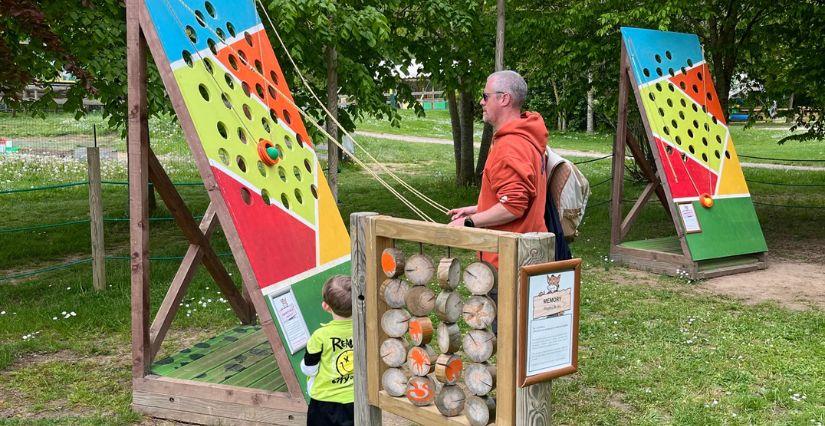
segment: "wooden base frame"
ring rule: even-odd
[[[260,318],[261,326],[272,349],[288,391],[276,392],[166,377],[150,374],[151,367],[197,268],[202,264],[212,277],[242,323],[250,324],[256,321],[256,312],[268,312],[266,304],[208,163],[181,95],[174,84],[165,57],[154,57],[210,198],[210,205],[200,224],[196,222],[149,145],[146,84],[147,46],[154,51],[161,49],[160,42],[148,17],[144,0],[127,0],[128,136],[128,156],[130,208],[131,262],[133,409],[151,416],[204,424],[305,424],[307,405],[296,376],[283,349],[279,334],[269,315]],[[151,180],[190,244],[185,256],[153,321],[150,324],[148,184]],[[219,223],[223,228],[243,280],[242,288],[238,289],[209,243],[210,238]]]
[[[693,279],[703,279],[767,268],[766,252],[705,261],[694,261],[691,257],[676,207],[667,196],[670,192],[667,180],[660,179],[654,163],[662,164],[657,149],[652,151],[655,163],[649,162],[640,144],[628,130],[627,122],[628,108],[628,97],[632,87],[639,111],[644,111],[637,85],[632,84],[634,79],[625,46],[622,40],[620,66],[617,131],[613,149],[611,213],[611,235],[610,258],[615,263],[652,272]],[[673,237],[630,242],[623,241],[643,209],[654,193],[673,222],[677,235]],[[625,156],[628,148],[648,183],[625,216],[623,208],[625,165]],[[640,114],[647,134],[652,134],[645,114]]]

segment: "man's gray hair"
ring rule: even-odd
[[[523,77],[516,72],[511,70],[503,70],[492,73],[487,79],[492,81],[493,90],[508,93],[512,96],[514,104],[519,107],[524,103],[528,93],[528,87]]]

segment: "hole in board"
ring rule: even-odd
[[[221,41],[225,41],[226,37],[224,32],[221,28],[217,28],[215,31],[216,34]]]
[[[197,43],[197,35],[193,27],[187,25],[185,28],[185,32],[187,37],[190,41],[192,43]]]
[[[232,105],[229,99],[225,93],[222,93],[221,96],[222,100],[224,104],[228,109],[232,109]]]
[[[247,143],[247,139],[246,134],[243,128],[239,127],[237,130],[239,140],[243,143]]]
[[[697,120],[693,120],[692,124],[693,124],[694,127],[698,129],[699,125],[698,127],[698,123]]]
[[[244,32],[244,37],[247,43],[250,47],[253,46],[253,41],[252,37],[248,32]]]
[[[244,113],[244,114],[248,120],[251,120],[252,118],[251,111],[248,105],[246,104],[244,104],[242,108]]]
[[[660,55],[659,54],[655,54],[655,57],[654,57],[657,63],[661,63],[662,61],[662,59]]]
[[[710,127],[708,123],[706,123],[705,122],[704,127],[706,131],[710,131]]]
[[[281,202],[285,208],[289,209],[289,201],[287,196],[286,193],[282,193],[281,196]]]
[[[285,109],[284,108],[283,113],[284,121],[288,124],[292,123],[291,122],[291,118],[289,112]]]
[[[262,65],[261,61],[256,59],[254,63],[256,68],[257,72],[262,74],[263,72]]]
[[[684,120],[685,118],[684,113],[681,111],[679,111],[678,114],[680,119]]]
[[[256,91],[259,97],[262,99],[264,98],[264,91],[262,85],[258,83],[257,85],[256,83]]]
[[[236,33],[234,26],[231,22],[227,22],[226,25],[227,30],[229,33],[231,37],[235,37]]]
[[[645,68],[643,70],[643,75],[644,73],[645,77],[649,77],[650,76],[650,72],[649,69]]]
[[[697,73],[697,76],[698,80],[702,81],[703,80],[703,76],[701,72]]]
[[[730,154],[728,150],[727,149],[725,152],[725,157],[728,159],[732,158],[730,156]]]
[[[671,121],[671,123],[674,129],[678,129],[678,125],[675,119]]]
[[[672,99],[668,98],[667,101],[667,103],[669,107],[673,107],[673,104]]]
[[[270,85],[268,87],[268,91],[271,98],[274,99],[276,98],[276,91],[274,86]]]
[[[311,183],[310,188],[311,192],[314,198],[317,199],[318,199],[317,189],[316,185],[312,184]]]
[[[655,102],[655,94],[654,96],[653,92],[649,92],[649,98],[652,99],[650,100]]]
[[[718,119],[714,116],[713,115],[711,119],[714,124],[718,124]]]
[[[270,109],[270,116],[273,121],[273,122],[277,123],[278,122],[278,118],[276,113],[274,109]]]
[[[689,130],[688,128],[687,133],[690,138],[693,138],[694,136],[693,132],[690,128]]]
[[[228,166],[229,164],[228,152],[223,148],[220,148],[218,152],[219,156],[220,159],[223,164]]]
[[[271,199],[269,193],[266,189],[262,189],[261,191],[261,195],[263,202],[267,205],[271,205]]]
[[[716,139],[717,143],[721,144],[722,142],[721,137],[718,135],[716,135]]]
[[[665,55],[669,61],[670,60],[672,59],[672,56],[670,51],[666,51],[665,54]]]
[[[169,402],[173,403],[175,402],[175,398],[173,397],[169,397]]]
[[[693,86],[692,84],[692,90],[696,93],[698,93],[698,86],[694,84]]]
[[[690,67],[694,66],[693,65],[693,61],[691,59],[687,59],[687,65]]]
[[[672,155],[673,151],[672,147],[670,146],[666,146],[665,150],[668,155]]]
[[[680,69],[682,74],[686,74],[686,69],[685,67],[681,67]]]
[[[712,100],[713,98],[711,93],[707,93],[707,98],[708,100]]]
[[[280,178],[283,182],[286,182],[287,181],[287,177],[285,169],[281,166],[279,166],[278,169],[278,174]]]
[[[672,83],[668,83],[668,87],[671,92],[674,92],[675,91],[675,87]]]
[[[671,77],[675,76],[675,73],[673,68],[669,68],[668,72]]]
[[[193,67],[193,63],[191,54],[189,51],[185,50],[182,52],[182,56],[184,61],[190,68]]]
[[[702,137],[702,142],[704,146],[708,146],[708,142],[706,137]]]
[[[279,159],[282,159],[283,157],[284,150],[282,146],[279,144],[277,144],[275,145],[278,150],[278,155]]]
[[[202,12],[198,10],[195,11],[196,20],[200,26],[201,25],[202,27],[206,27],[206,25]]]
[[[303,204],[303,200],[302,195],[299,189],[297,187],[294,191],[294,195],[296,200],[299,204]]]
[[[268,133],[270,132],[270,125],[268,120],[264,117],[261,120],[262,125],[265,131]]]
[[[312,173],[311,165],[307,159],[304,160],[304,165],[306,169],[309,173]]]
[[[251,92],[250,93],[250,88],[247,82],[242,82],[242,89],[246,96],[250,96]]]
[[[680,136],[676,136],[675,139],[676,143],[679,145],[681,145],[681,140]]]
[[[698,112],[698,109],[695,103],[694,103],[691,105],[694,112]]]
[[[199,87],[199,91],[201,95],[205,101],[209,101],[210,97],[208,90],[204,84],[200,84]]]
[[[263,163],[262,161],[257,161],[257,166],[258,170],[262,177],[266,177],[266,167]]]
[[[217,124],[217,129],[222,138],[226,139],[227,137],[227,131],[225,126],[224,123],[219,121]]]
[[[707,162],[708,160],[707,154],[706,153],[702,153],[702,157],[703,161]]]
[[[686,107],[686,105],[687,105],[685,100],[684,99],[680,99],[680,103],[682,107]]]
[[[708,106],[704,105],[702,107],[703,112],[707,113],[707,107]]]
[[[284,138],[284,143],[290,151],[291,150],[293,149],[293,145],[288,135],[285,135]]]
[[[666,135],[669,135],[670,134],[669,127],[664,125],[663,130]]]
[[[683,81],[678,84],[680,84],[680,88],[683,90],[687,89],[686,88],[686,85],[684,81]]]
[[[216,16],[214,7],[209,1],[205,2],[205,8],[208,14],[213,18],[217,17]]]
[[[278,79],[277,75],[274,71],[270,71],[270,77],[273,83],[277,85],[278,83]]]
[[[238,167],[242,172],[246,172],[246,166],[244,158],[241,156],[237,156],[236,158],[236,162]]]
[[[662,69],[658,67],[656,68],[656,72],[658,76],[662,76],[663,74]]]
[[[300,170],[297,166],[293,166],[293,172],[297,180],[300,181],[302,180],[302,175]]]
[[[691,154],[694,154],[695,153],[695,149],[694,149],[693,145],[689,145],[689,150]]]
[[[658,108],[658,113],[659,111],[660,116],[664,117],[665,114],[663,109],[662,108]]]
[[[686,162],[687,160],[687,155],[685,153],[681,153],[681,158],[683,162]]]
[[[252,201],[251,195],[249,190],[246,188],[241,188],[240,193],[241,193],[241,197],[245,204],[250,205],[251,205]]]
[[[720,159],[720,154],[718,150],[715,150],[714,153],[716,158],[719,159]]]
[[[303,147],[304,143],[303,140],[303,136],[302,138],[301,134],[296,134],[296,138],[297,142],[300,147]]]
[[[662,87],[660,83],[656,83],[655,86],[657,91],[661,92],[662,91]]]
[[[208,46],[213,55],[217,55],[217,50],[215,41],[213,39],[209,38],[207,41]]]
[[[238,66],[237,61],[234,55],[232,54],[231,53],[228,57],[228,62],[229,60],[230,65],[234,70],[238,70]]]
[[[358,298],[361,301],[365,300],[365,297],[363,295],[359,295]]]
[[[234,78],[229,73],[225,73],[225,80],[227,85],[230,89],[234,89]]]

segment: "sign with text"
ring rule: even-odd
[[[518,324],[518,354],[517,379],[519,386],[523,387],[569,374],[574,373],[577,369],[581,258],[521,267],[518,294],[519,301]]]

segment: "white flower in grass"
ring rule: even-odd
[[[4,310],[2,311],[0,311],[0,315],[5,315],[6,313],[6,311]]]
[[[76,312],[72,311],[69,315],[74,317],[75,315],[76,317]]]

